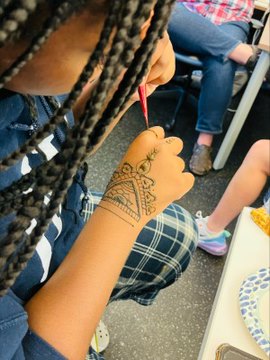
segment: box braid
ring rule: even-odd
[[[0,193],[0,202],[9,198],[14,206],[10,212],[16,212],[16,217],[9,227],[7,236],[1,241],[0,274],[0,295],[4,295],[8,288],[12,285],[19,274],[33,254],[36,245],[64,198],[78,167],[84,159],[88,145],[92,146],[97,143],[105,128],[113,118],[107,115],[110,110],[106,110],[106,101],[111,89],[115,87],[115,81],[125,66],[129,68],[120,84],[118,90],[121,98],[118,102],[114,96],[107,107],[116,115],[123,107],[125,102],[132,94],[142,79],[147,70],[148,63],[153,51],[153,46],[164,31],[174,0],[137,0],[119,1],[111,0],[108,15],[112,20],[109,24],[113,25],[109,34],[104,30],[106,26],[108,31],[108,21],[105,23],[100,41],[90,59],[78,81],[73,88],[70,95],[70,103],[77,95],[73,95],[85,84],[96,65],[95,62],[105,48],[112,33],[112,28],[116,30],[108,56],[96,88],[87,103],[85,112],[73,129],[68,130],[66,140],[62,147],[61,152],[48,162],[43,164]],[[146,38],[135,54],[133,49],[138,47],[140,40],[139,30],[149,15],[155,3],[154,14]],[[68,110],[62,106],[53,117],[54,121],[54,126],[63,121],[63,114]],[[38,222],[31,234],[26,234],[25,230],[29,227],[33,217]],[[44,197],[49,191],[53,191],[48,206],[43,205]],[[27,194],[22,194],[22,189],[26,189],[28,184],[32,190]],[[16,188],[15,196],[11,195]],[[106,35],[106,39],[101,38]],[[95,65],[91,66],[92,61]],[[8,168],[13,165],[7,165]]]
[[[75,11],[69,1],[65,1],[56,9],[55,14],[51,18],[46,21],[42,30],[37,36],[35,36],[30,45],[14,62],[0,77],[0,89],[3,88],[6,83],[11,80],[14,76],[18,74],[20,70],[27,62],[31,60],[48,39],[52,33],[58,29],[66,19],[70,17],[71,13]]]
[[[56,112],[50,121],[42,128],[19,149],[0,161],[0,170],[6,170],[9,166],[13,165],[29,152],[33,150],[44,137],[49,135],[63,120],[64,116],[68,113],[81,93],[82,89],[87,83],[104,52],[105,48],[108,44],[111,33],[116,21],[117,15],[121,5],[121,0],[113,1],[111,1],[109,8],[109,14],[106,20],[98,43],[94,52],[89,57],[88,62],[78,80],[73,87],[69,95],[60,108]],[[22,61],[18,63],[18,68],[15,63],[10,68],[5,71],[0,78],[0,90],[1,88],[1,84],[6,82],[6,78],[10,79],[19,72],[22,67],[32,58],[37,51],[36,50],[33,54],[32,49],[39,46],[39,39],[43,39],[43,33],[48,32],[49,36],[52,32],[49,28],[48,30],[45,28],[33,43],[22,56]]]
[[[15,35],[17,35],[20,29],[28,18],[35,10],[39,1],[35,0],[20,0],[15,2],[16,4],[12,6],[11,1],[5,1],[3,6],[0,9],[4,16],[1,16],[0,21],[1,26],[0,35],[0,47],[4,45],[9,39]]]
[[[4,11],[11,1],[12,0],[2,0],[0,4],[0,17],[3,15]]]

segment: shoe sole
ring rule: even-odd
[[[194,171],[195,170],[191,168],[189,164],[189,168],[190,172],[194,174],[195,175],[202,176],[206,175],[210,172],[211,168],[209,171],[202,172]]]
[[[208,248],[201,245],[198,245],[198,249],[199,248],[212,255],[217,256],[223,256],[227,253],[228,249],[226,248],[223,250],[218,252],[213,250],[213,251]]]

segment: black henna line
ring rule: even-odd
[[[152,129],[147,129],[147,131],[149,131],[153,133],[156,137],[157,139],[158,137],[158,136],[156,132]]]
[[[168,138],[165,142],[170,145],[171,144],[175,141],[175,138]]]
[[[151,167],[151,163],[155,158],[158,152],[158,150],[157,149],[153,149],[146,157],[147,158],[141,161],[137,164],[136,169],[139,174],[146,175],[149,171],[150,173]]]
[[[106,208],[106,207],[101,206],[103,205],[98,204],[97,207],[99,207],[110,212],[118,217],[122,220],[124,221],[133,227],[134,227],[134,224],[133,224],[122,217],[118,214],[111,210]]]
[[[133,219],[138,222],[140,221],[142,214],[149,215],[156,211],[154,204],[156,197],[153,193],[153,188],[155,184],[154,180],[146,175],[151,169],[151,163],[155,158],[157,154],[157,150],[155,149],[149,153],[145,159],[141,161],[134,167],[126,162],[123,165],[120,169],[115,171],[106,189],[102,199],[104,201],[110,202],[119,208]]]

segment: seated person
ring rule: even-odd
[[[189,163],[190,169],[196,175],[206,175],[212,169],[212,161],[211,157],[213,136],[222,132],[223,120],[232,95],[234,77],[237,64],[244,65],[250,69],[255,65],[258,54],[258,50],[254,47],[244,43],[247,39],[249,31],[249,24],[254,8],[253,0],[213,1],[203,0],[199,1],[193,0],[186,1],[178,0],[169,23],[169,34],[175,50],[181,50],[199,57],[203,64],[203,74],[198,109],[198,116],[196,130],[200,133],[193,149],[193,154]]]

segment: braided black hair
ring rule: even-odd
[[[100,38],[83,71],[67,98],[61,106],[57,108],[49,123],[39,130],[18,150],[14,152],[0,162],[0,170],[4,172],[36,147],[44,137],[51,133],[56,127],[64,121],[64,116],[70,111],[103,55],[105,50],[109,47],[104,66],[96,87],[86,105],[84,113],[75,126],[67,131],[66,140],[62,147],[61,152],[49,161],[34,169],[29,173],[0,192],[0,215],[16,214],[8,229],[8,233],[0,241],[1,252],[0,261],[0,295],[4,295],[6,291],[14,282],[17,277],[33,254],[37,243],[47,227],[62,202],[78,168],[85,158],[99,141],[106,128],[123,108],[125,104],[142,80],[147,70],[148,64],[158,39],[163,35],[174,0],[109,0],[107,15]],[[59,1],[55,2],[51,20],[45,22],[39,34],[35,35],[28,48],[0,77],[0,87],[12,78],[37,52],[53,32],[76,11],[90,1]],[[13,38],[20,36],[21,32],[28,20],[30,13],[34,11],[40,1],[32,1],[33,7],[29,8],[29,2],[23,0],[19,1],[6,0],[1,2],[0,9],[0,46],[3,46]],[[152,9],[155,11],[145,38],[141,42],[140,35],[140,28],[149,16]],[[115,80],[124,68],[128,69],[109,103],[107,104],[108,93],[116,85]],[[26,11],[24,18],[19,21],[14,18],[14,11],[19,8]],[[25,232],[34,217],[38,224],[29,235]],[[51,197],[48,205],[44,206],[44,196],[51,190]],[[10,19],[18,22],[17,26],[6,26]],[[31,99],[27,98],[31,110]]]
[[[38,2],[37,0],[20,0],[15,2],[13,5],[11,1],[6,0],[1,7],[0,14],[2,11],[2,15],[0,20],[1,24],[0,35],[0,46],[3,46],[12,36],[17,35],[23,25],[27,20],[30,14],[34,12],[37,6]]]

